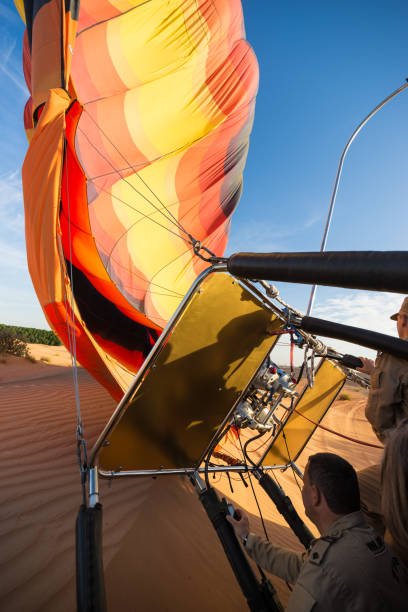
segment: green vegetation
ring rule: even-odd
[[[4,333],[17,340],[23,341],[24,343],[41,344],[52,346],[58,346],[62,344],[58,337],[51,331],[41,329],[11,326],[3,324],[0,324],[0,334]],[[0,348],[0,352],[9,352],[7,351],[2,351]]]
[[[6,330],[0,328],[0,355],[8,354],[13,355],[19,357],[29,358],[29,353],[27,345],[22,339],[16,338],[13,334]],[[5,363],[4,357],[1,363]]]

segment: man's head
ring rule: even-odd
[[[316,525],[322,534],[338,517],[360,510],[360,492],[356,473],[352,465],[341,457],[331,453],[318,453],[309,457],[308,463],[305,470],[302,496],[306,514]]]
[[[408,340],[408,296],[403,301],[399,310],[399,311],[390,317],[393,321],[394,319],[397,323],[397,328],[398,334],[400,339]]]

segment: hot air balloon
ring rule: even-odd
[[[225,511],[209,482],[209,469],[253,472],[305,547],[312,537],[280,488],[265,474],[265,470],[292,466],[344,384],[348,372],[333,361],[347,365],[344,356],[331,352],[306,331],[331,328],[318,320],[302,316],[286,304],[276,307],[274,289],[266,285],[268,297],[246,279],[265,279],[394,290],[406,287],[404,273],[382,280],[388,260],[406,270],[406,257],[365,254],[361,263],[374,262],[375,279],[353,254],[237,254],[220,264],[226,244],[231,216],[239,200],[259,77],[255,56],[245,39],[241,6],[239,0],[176,0],[169,2],[88,0],[76,1],[15,2],[27,25],[24,47],[24,69],[31,96],[25,108],[25,125],[29,142],[23,173],[28,262],[35,289],[49,323],[80,363],[117,399],[127,394],[95,444],[88,464],[80,459],[83,488],[89,478],[89,500],[79,510],[77,538],[82,577],[93,562],[92,578],[101,577],[101,510],[97,482],[98,473],[108,477],[189,474],[225,548],[239,582],[246,574],[248,589],[242,588],[253,610],[278,609],[264,583],[260,591],[242,551],[225,520]],[[288,332],[323,358],[301,393],[294,392],[295,382],[267,359],[280,333]],[[233,428],[257,431],[249,442],[268,435],[262,451],[255,458],[244,443],[240,459],[228,455],[228,434]],[[210,304],[215,305],[217,326],[195,332]],[[177,409],[163,411],[162,385],[171,390]],[[100,594],[99,610],[104,608],[103,588],[84,587],[81,598],[89,603],[89,592]],[[198,388],[201,396],[191,411],[189,401]],[[204,378],[198,368],[203,361],[211,363]],[[206,308],[196,309],[202,289]],[[195,372],[190,381],[184,381],[185,372]],[[212,298],[224,295],[225,303]],[[136,372],[140,376],[128,387]]]
[[[258,70],[255,56],[245,39],[241,5],[235,0],[176,1],[171,3],[125,2],[87,1],[66,3],[55,0],[43,3],[21,2],[16,3],[27,24],[24,48],[24,71],[31,95],[25,110],[25,125],[30,142],[23,169],[28,264],[33,283],[49,324],[78,360],[119,400],[193,280],[207,265],[207,254],[222,255],[226,245],[231,215],[239,200],[258,83]]]

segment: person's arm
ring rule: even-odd
[[[371,387],[366,408],[366,415],[379,439],[384,443],[390,432],[397,426],[397,418],[401,410],[402,401],[402,379],[401,366],[398,360],[389,355],[384,355],[381,363],[374,370],[371,376]]]
[[[253,534],[249,534],[245,545],[245,549],[249,555],[259,566],[275,575],[292,584],[296,582],[301,568],[303,564],[303,557],[301,553],[297,553],[293,551],[275,546],[269,542]]]
[[[302,554],[274,546],[267,541],[251,533],[250,534],[249,519],[246,513],[239,509],[236,509],[237,519],[227,515],[227,519],[233,527],[236,534],[243,544],[246,551],[260,567],[268,571],[290,583],[294,583],[297,579],[303,562]]]

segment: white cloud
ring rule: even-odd
[[[385,293],[380,294],[367,292],[347,291],[346,293],[340,292],[333,297],[325,298],[320,298],[320,303],[316,305],[312,313],[313,316],[335,322],[371,330],[393,336],[397,335],[395,322],[388,318],[399,309],[403,296],[397,294]],[[351,343],[335,339],[320,337],[325,345],[334,349],[342,354],[351,354],[355,356],[366,356],[375,359],[376,351]],[[287,365],[290,360],[289,338],[284,335],[272,353],[272,359],[280,365]],[[303,360],[303,350],[294,349],[294,365],[300,365]]]
[[[316,224],[321,222],[322,217],[321,213],[317,215],[313,215],[306,219],[303,224],[301,231],[308,229],[312,227]]]
[[[2,27],[1,32],[0,61],[0,70],[17,88],[26,98],[28,94],[28,90],[22,73],[21,59],[17,64],[13,56],[16,45],[16,40],[8,35],[6,31]]]
[[[27,266],[26,253],[24,247],[19,248],[12,245],[4,242],[0,240],[0,270],[2,270],[2,277],[4,274],[4,270],[16,269],[23,271],[27,270]]]
[[[11,202],[16,203],[22,200],[22,193],[20,172],[16,170],[4,174],[0,174],[0,207]]]
[[[19,171],[13,171],[0,175],[0,225],[2,234],[8,235],[12,232],[22,234],[24,230],[23,207],[23,199],[20,174]]]
[[[2,4],[0,6],[0,13],[1,21],[5,22],[6,21],[10,22],[12,24],[21,22],[19,15],[15,6],[11,8]]]
[[[315,306],[312,315],[324,319],[366,329],[385,334],[396,336],[396,325],[394,321],[390,320],[390,316],[398,311],[403,298],[401,295],[389,293],[374,293],[362,291],[355,292],[353,291],[336,295],[319,302]],[[340,352],[373,357],[376,352],[353,344],[332,339],[323,339],[327,344]]]
[[[375,293],[359,291],[341,295],[329,298],[322,302],[315,305],[313,315],[317,317],[324,318],[337,322],[373,330],[382,333],[395,335],[395,322],[390,320],[390,316],[397,311],[404,297],[398,294],[386,293]]]
[[[0,175],[0,265],[3,277],[6,270],[14,269],[23,270],[27,270],[26,256],[24,242],[24,223],[21,182],[19,172],[15,171]]]
[[[279,249],[279,244],[276,239],[277,233],[267,222],[263,221],[252,220],[242,225],[238,226],[233,223],[226,253],[229,254],[241,251],[273,252]],[[282,236],[279,233],[279,238]]]
[[[267,216],[261,220],[252,219],[246,222],[234,223],[234,217],[232,221],[231,237],[227,249],[227,255],[238,251],[259,252],[276,252],[289,250],[293,251],[293,241],[298,235],[302,235],[303,233],[321,220],[321,216],[312,215],[301,223],[294,223],[288,226],[279,225],[275,218],[271,219]]]

